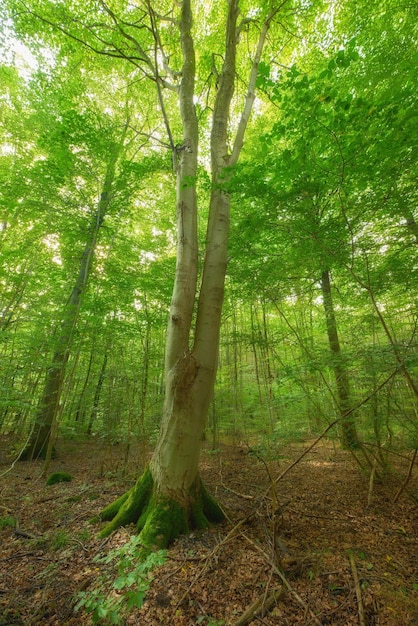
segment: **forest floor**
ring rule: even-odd
[[[369,473],[363,471],[352,455],[323,440],[293,466],[310,442],[278,445],[272,460],[264,460],[245,446],[221,445],[218,452],[203,448],[201,470],[204,481],[226,511],[229,520],[216,528],[182,537],[169,548],[165,563],[156,569],[142,608],[131,610],[121,623],[142,626],[212,626],[328,624],[337,626],[410,626],[418,624],[418,516],[417,505],[418,483],[416,466],[406,489],[394,500],[408,469],[408,454],[390,457],[398,478],[390,474],[380,481],[377,473],[371,490]],[[64,625],[91,624],[91,617],[81,610],[74,612],[78,592],[96,589],[103,575],[115,576],[113,563],[96,562],[95,558],[127,543],[133,528],[121,529],[104,541],[97,538],[98,525],[91,525],[88,520],[130,486],[144,466],[138,451],[131,449],[128,462],[124,463],[124,447],[92,443],[60,442],[58,458],[52,462],[50,470],[71,472],[74,480],[46,487],[41,462],[14,464],[6,455],[4,442],[0,448],[0,625]],[[101,590],[104,597],[116,591]]]

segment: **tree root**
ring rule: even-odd
[[[185,534],[194,528],[200,529],[207,528],[211,522],[221,522],[225,516],[221,508],[206,490],[199,477],[190,493],[189,502],[187,506],[160,494],[155,489],[151,472],[148,467],[134,486],[115,501],[106,507],[99,515],[99,520],[110,522],[100,531],[100,537],[106,537],[119,527],[134,523],[140,535],[141,544],[148,550],[163,549],[171,542],[181,534]]]

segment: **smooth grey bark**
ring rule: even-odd
[[[239,33],[237,22],[239,11],[239,0],[229,0],[223,63],[214,104],[210,140],[212,184],[201,282],[198,290],[197,201],[196,184],[199,131],[195,105],[195,83],[196,65],[192,26],[191,0],[182,0],[179,28],[183,62],[179,92],[179,105],[183,134],[181,146],[173,146],[173,159],[177,180],[177,264],[166,338],[165,377],[165,398],[159,436],[149,467],[138,481],[135,487],[102,511],[101,518],[111,521],[101,533],[105,536],[121,525],[136,522],[143,543],[148,546],[162,546],[192,525],[203,528],[211,521],[219,521],[223,516],[222,511],[205,490],[199,475],[200,448],[215,382],[227,260],[230,202],[228,187],[233,168],[238,159],[255,96],[255,87],[259,63],[271,18],[267,19],[262,27],[250,75],[245,103],[231,152],[228,143],[232,101],[236,78],[236,55]],[[162,106],[166,126],[167,117]],[[196,303],[196,320],[193,324]]]
[[[217,366],[221,319],[226,271],[230,214],[230,194],[228,190],[232,170],[238,159],[255,96],[257,70],[270,21],[263,25],[248,84],[248,90],[242,115],[238,127],[232,152],[228,144],[232,97],[234,93],[236,74],[236,59],[239,31],[237,24],[239,9],[239,0],[231,0],[228,4],[224,58],[214,105],[210,141],[212,182],[203,266],[200,287],[197,294],[197,210],[195,184],[184,187],[183,180],[194,181],[196,176],[198,130],[194,99],[195,62],[193,43],[190,32],[192,15],[189,0],[182,3],[181,37],[184,61],[180,94],[180,110],[184,129],[183,146],[177,177],[178,239],[176,275],[168,327],[166,349],[166,379],[164,413],[158,442],[150,466],[157,488],[165,495],[187,503],[191,489],[198,479],[198,469],[201,441],[213,392]],[[196,323],[192,330],[192,319],[197,297]]]

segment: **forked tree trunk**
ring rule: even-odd
[[[190,0],[183,0],[181,9],[180,34],[183,56],[183,65],[179,99],[180,112],[183,126],[183,143],[173,156],[177,169],[177,227],[178,237],[176,274],[167,332],[165,370],[166,381],[163,415],[159,438],[149,466],[133,488],[101,512],[100,519],[110,521],[100,535],[106,536],[121,525],[136,523],[143,545],[148,548],[163,547],[180,534],[193,527],[202,528],[225,517],[222,510],[206,490],[199,475],[200,446],[215,382],[227,258],[230,200],[228,188],[232,168],[237,161],[254,99],[257,70],[270,19],[263,26],[251,73],[246,101],[232,152],[228,151],[228,128],[236,71],[238,0],[229,0],[224,60],[213,111],[211,137],[211,162],[212,184],[204,261],[193,338],[192,322],[197,292],[198,257],[196,180],[198,139],[198,125],[194,103],[195,55],[191,33],[192,19]]]
[[[117,161],[123,145],[123,138],[120,143],[114,146],[107,168],[101,196],[89,230],[89,238],[86,244],[81,258],[79,270],[73,289],[65,307],[62,323],[56,331],[55,348],[51,363],[47,370],[44,388],[38,406],[33,430],[27,445],[20,456],[20,460],[31,460],[37,458],[45,458],[54,454],[52,447],[54,443],[50,435],[54,431],[59,411],[61,395],[64,381],[66,366],[69,357],[73,334],[77,321],[82,300],[88,281],[91,270],[98,234],[111,201]]]

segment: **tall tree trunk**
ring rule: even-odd
[[[108,357],[108,343],[105,348],[105,352],[98,380],[95,391],[92,408],[90,413],[89,420],[86,432],[87,436],[91,436],[93,424],[96,419],[98,411],[99,404],[103,383],[105,379]]]
[[[90,226],[88,239],[81,258],[78,275],[69,298],[66,304],[61,325],[56,329],[55,348],[51,363],[47,370],[44,389],[40,399],[35,419],[34,427],[29,441],[20,458],[22,460],[29,460],[47,457],[48,446],[53,446],[54,442],[50,439],[58,414],[66,367],[70,352],[73,334],[78,318],[80,308],[91,270],[98,234],[112,199],[112,188],[114,181],[117,161],[123,145],[123,138],[119,144],[114,145],[107,167],[102,192]],[[53,454],[51,449],[48,454]]]
[[[74,417],[74,422],[79,422],[83,421],[83,417],[85,412],[85,408],[83,406],[85,395],[87,390],[91,372],[95,353],[95,342],[94,340],[90,352],[89,360],[86,373],[84,378],[84,382],[81,391],[78,395],[78,399]]]
[[[332,357],[332,365],[335,378],[341,418],[342,445],[347,448],[354,449],[359,447],[359,441],[354,420],[352,414],[345,416],[352,408],[350,397],[349,380],[346,368],[345,368],[341,351],[333,303],[331,285],[329,269],[322,272],[321,284],[323,300],[329,344]]]
[[[180,111],[183,128],[183,143],[173,156],[177,171],[177,265],[166,340],[165,381],[165,398],[159,438],[149,467],[134,487],[101,513],[101,519],[111,520],[102,532],[102,537],[128,522],[136,522],[141,534],[141,542],[148,547],[162,547],[179,534],[194,526],[201,528],[224,517],[222,511],[203,486],[199,473],[200,446],[214,387],[217,366],[220,329],[227,259],[230,201],[228,189],[232,168],[236,163],[242,146],[244,133],[254,100],[257,71],[269,22],[263,26],[251,73],[246,101],[232,152],[228,149],[228,127],[236,74],[238,0],[229,0],[224,61],[213,111],[211,135],[211,164],[212,184],[203,268],[197,306],[194,340],[192,334],[192,322],[197,292],[198,259],[196,182],[198,139],[198,122],[194,104],[195,62],[194,42],[191,35],[192,19],[190,0],[183,0],[181,9],[180,36],[183,58],[182,76],[179,94]]]

